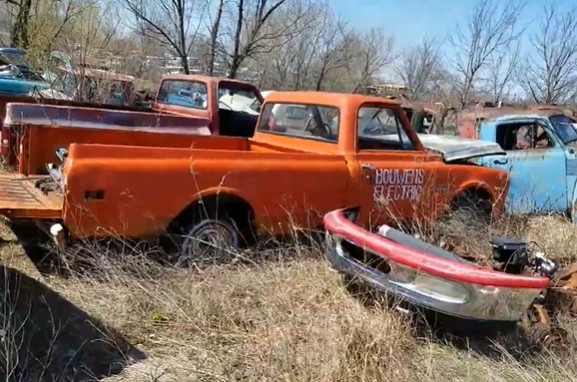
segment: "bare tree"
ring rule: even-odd
[[[396,72],[404,82],[408,89],[408,96],[410,100],[415,100],[425,95],[430,89],[431,83],[435,76],[439,63],[439,45],[435,38],[426,38],[420,44],[406,52],[395,69]]]
[[[210,53],[208,73],[212,76],[214,72],[214,67],[217,49],[218,39],[220,28],[221,21],[224,8],[224,0],[218,0],[218,3],[214,19],[210,31]]]
[[[544,7],[544,12],[541,27],[538,33],[532,37],[531,43],[535,51],[527,56],[525,68],[526,74],[523,83],[524,87],[535,101],[541,103],[562,103],[568,100],[576,94],[577,78],[577,24],[575,20],[577,13],[577,6],[568,11],[561,11],[549,5]]]
[[[484,80],[486,83],[487,90],[491,95],[495,104],[500,104],[505,98],[509,96],[511,88],[518,74],[520,65],[520,54],[521,46],[520,41],[516,41],[508,46],[504,49],[494,52],[489,58],[486,72]]]
[[[232,43],[228,44],[222,44],[225,56],[228,56],[229,64],[229,71],[228,75],[231,79],[236,77],[241,66],[246,59],[272,52],[278,45],[286,42],[287,36],[298,19],[299,15],[292,15],[293,19],[289,20],[282,24],[277,24],[277,28],[267,28],[267,25],[271,20],[275,13],[279,11],[287,2],[287,0],[276,0],[272,2],[268,0],[235,0],[235,6],[233,12],[234,25],[232,35]]]
[[[486,65],[492,55],[508,46],[517,39],[520,33],[517,29],[518,16],[525,7],[526,2],[518,3],[514,0],[509,0],[504,4],[497,0],[480,0],[472,10],[471,16],[468,20],[465,28],[458,26],[456,34],[449,39],[456,51],[456,70],[460,76],[460,80],[456,87],[462,107],[467,103],[474,88],[480,72]]]
[[[169,0],[165,1],[147,0],[121,0],[124,5],[132,14],[135,18],[133,28],[139,31],[176,54],[180,59],[182,69],[186,75],[190,73],[188,59],[193,45],[203,24],[203,20],[208,8],[208,3],[204,0]]]
[[[87,5],[66,30],[67,34],[63,39],[61,50],[72,57],[74,62],[81,65],[90,65],[91,60],[98,60],[99,56],[105,55],[112,47],[110,43],[118,34],[119,19],[115,17],[114,7],[114,3],[110,1],[106,2],[102,1],[98,7],[94,3]]]
[[[285,30],[286,42],[277,45],[267,56],[259,56],[263,71],[266,75],[261,76],[261,86],[271,86],[278,89],[302,89],[336,91],[356,92],[370,83],[378,72],[393,61],[396,56],[393,47],[393,40],[379,29],[373,29],[361,34],[341,20],[335,14],[326,0],[302,0],[297,8],[297,2],[292,2],[277,15],[284,20],[292,20],[295,15],[300,15],[292,27]],[[319,24],[318,19],[324,20]]]
[[[285,41],[264,57],[259,60],[259,68],[264,75],[260,78],[269,86],[279,89],[318,89],[325,88],[332,73],[336,69],[345,67],[346,52],[342,52],[345,24],[336,18],[326,0],[302,0],[300,1],[292,1],[276,14],[269,28],[285,29]],[[291,20],[296,20],[293,24]],[[323,22],[319,23],[320,18]]]
[[[10,45],[27,49],[29,63],[36,66],[44,65],[49,52],[59,45],[70,36],[73,36],[74,24],[81,21],[86,13],[102,13],[103,9],[107,8],[106,1],[91,0],[87,1],[73,0],[36,0],[29,2],[25,0],[6,0],[10,6],[1,10],[8,12],[9,20],[13,21],[10,26]]]
[[[350,92],[356,93],[370,84],[380,71],[397,59],[399,55],[395,52],[394,45],[394,39],[379,28],[372,28],[364,34],[359,34],[352,30],[347,37],[347,73],[351,82],[347,89]]]
[[[15,7],[16,7],[16,16],[11,29],[11,42],[12,46],[19,47],[27,49],[29,45],[29,38],[28,27],[31,16],[32,8],[32,0],[5,0],[6,3]]]
[[[66,33],[68,27],[76,21],[82,19],[84,13],[95,13],[102,14],[105,9],[110,8],[106,1],[103,1],[96,6],[96,2],[83,2],[76,0],[51,0],[46,2],[36,1],[33,8],[33,17],[28,20],[28,31],[29,37],[32,41],[29,42],[29,48],[36,50],[37,56],[46,57],[47,55],[59,41],[62,35]]]
[[[329,9],[325,8],[324,14],[319,15],[325,21],[317,31],[317,34],[312,42],[314,51],[313,55],[316,59],[311,64],[315,64],[312,69],[315,77],[314,86],[314,90],[318,91],[322,90],[327,77],[336,70],[346,67],[348,58],[346,53],[348,46],[347,35],[347,26],[342,20],[333,19]]]

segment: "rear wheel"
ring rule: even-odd
[[[195,221],[184,227],[178,246],[178,265],[189,266],[193,261],[214,263],[217,262],[225,262],[231,260],[235,252],[239,249],[241,241],[239,232],[234,221],[227,217],[215,217]]]
[[[168,230],[170,241],[168,245],[170,252],[176,255],[176,265],[188,267],[194,263],[205,264],[226,263],[235,258],[240,248],[250,243],[252,228],[251,221],[252,211],[249,206],[241,201],[220,196],[219,200],[208,199],[190,207],[179,215],[171,225]]]

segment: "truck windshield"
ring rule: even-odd
[[[577,141],[577,132],[571,121],[567,116],[563,115],[555,115],[548,118],[558,136],[560,137],[564,144],[568,144]]]
[[[181,80],[176,80],[171,79],[162,81],[157,98],[157,102],[159,102],[171,105],[199,109],[207,110],[207,87],[205,83],[197,81]]]

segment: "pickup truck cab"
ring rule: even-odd
[[[166,120],[176,117],[191,118],[191,127],[197,127],[196,119],[208,120],[208,127],[213,135],[251,137],[254,133],[259,109],[263,99],[258,88],[249,83],[225,78],[192,75],[170,74],[162,78],[155,98],[149,108],[109,105],[101,105],[64,100],[47,99],[40,100],[33,97],[20,97],[0,96],[0,118],[5,118],[7,105],[12,102],[25,103],[29,104],[26,108],[20,107],[18,116],[25,120],[31,116],[41,114],[68,114],[69,125],[74,127],[74,116],[79,116],[77,127],[82,128],[88,120],[102,124],[103,116],[108,114],[114,116],[113,120],[122,120],[121,130],[128,126],[140,126],[147,121],[155,121],[156,125],[162,127]],[[6,165],[16,166],[18,156],[20,129],[12,129],[3,124],[0,137],[2,158]],[[246,103],[253,107],[247,110]],[[114,128],[113,121],[110,127]]]
[[[263,97],[257,87],[247,82],[225,78],[194,75],[171,74],[163,77],[161,81],[154,101],[151,106],[151,111],[183,116],[192,116],[210,119],[209,127],[214,135],[251,137],[254,133],[258,117],[259,107],[263,101]],[[254,105],[258,106],[252,110],[245,105]]]
[[[368,227],[381,222],[396,224],[400,221],[429,221],[442,217],[448,208],[461,206],[465,200],[488,208],[483,212],[498,214],[502,209],[507,183],[506,172],[469,163],[468,158],[487,154],[482,150],[464,150],[465,145],[428,135],[432,148],[445,153],[441,154],[426,149],[410,124],[399,103],[372,96],[318,92],[273,92],[267,96],[259,118],[256,132],[252,138],[206,136],[192,135],[174,143],[159,133],[155,147],[121,144],[73,143],[58,150],[59,161],[47,164],[50,175],[39,181],[38,177],[28,180],[20,175],[0,176],[0,213],[14,220],[29,219],[46,228],[61,246],[64,241],[118,236],[151,240],[163,235],[172,238],[179,252],[190,259],[203,250],[203,243],[217,243],[221,246],[239,247],[246,239],[263,235],[282,235],[293,232],[295,227],[310,228],[322,227],[323,215],[338,207],[362,204],[359,224]],[[288,105],[307,110],[308,117],[296,123],[278,125],[276,121],[291,119],[279,114],[290,109],[278,105]],[[20,155],[28,155],[29,145]],[[19,177],[18,183],[10,180],[15,176]]]
[[[577,213],[575,204],[577,200],[576,186],[577,178],[577,133],[569,117],[555,110],[519,112],[481,121],[477,127],[479,139],[498,143],[507,153],[478,159],[478,163],[484,166],[506,170],[509,174],[509,190],[504,208],[510,213],[557,213],[568,214],[576,223]]]

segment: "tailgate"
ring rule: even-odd
[[[54,192],[45,195],[42,191],[35,187],[35,183],[38,178],[29,178],[19,174],[2,174],[0,177],[0,214],[12,219],[24,218],[51,219],[56,219],[61,217],[63,198],[61,194]]]

